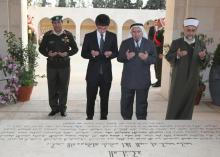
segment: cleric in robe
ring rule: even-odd
[[[183,29],[184,33],[184,37],[178,39],[173,41],[169,50],[166,56],[166,58],[171,65],[172,69],[171,83],[170,88],[170,93],[168,103],[168,107],[166,117],[166,119],[183,119],[188,120],[192,119],[193,110],[194,106],[194,102],[199,82],[199,75],[201,64],[205,63],[206,57],[206,49],[205,44],[196,37],[196,33],[199,25],[199,21],[195,18],[188,18],[184,20]]]

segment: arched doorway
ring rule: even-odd
[[[118,29],[117,31],[117,25],[115,21],[111,19],[110,21],[109,30],[110,31],[116,34],[117,34]]]
[[[51,20],[50,19],[46,17],[47,18],[44,18],[40,20],[38,28],[39,28],[38,31],[39,29],[38,33],[38,37],[39,41],[41,41],[44,34],[45,33],[50,30],[53,29],[51,22]]]
[[[135,23],[135,21],[133,20],[128,20],[125,22],[124,23],[122,27],[122,40],[126,39],[128,36],[130,29],[131,24]]]
[[[63,29],[67,30],[71,32],[73,35],[75,40],[76,32],[76,24],[75,23],[72,19],[68,18],[64,18],[66,19],[63,19]]]
[[[80,30],[80,45],[82,45],[85,34],[93,31],[96,29],[95,22],[91,19],[86,19],[81,23]]]

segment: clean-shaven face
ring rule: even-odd
[[[106,32],[108,30],[108,26],[101,26],[97,25],[96,27],[97,27],[98,32],[102,34]]]
[[[63,22],[60,20],[56,20],[58,21],[53,21],[52,23],[54,30],[56,33],[60,33],[62,30],[62,26]]]

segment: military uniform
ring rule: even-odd
[[[160,29],[156,31],[154,27],[151,27],[149,31],[149,36],[148,36],[150,40],[154,41],[155,47],[156,45],[157,56],[157,60],[155,64],[155,73],[157,80],[157,82],[152,86],[157,87],[161,85],[161,81],[162,67],[162,59],[160,58],[159,57],[160,54],[163,54],[163,50],[164,36],[164,28]]]
[[[65,113],[67,106],[66,108],[68,90],[70,74],[70,57],[68,56],[71,56],[77,53],[78,49],[78,48],[72,34],[68,31],[67,30],[63,30],[60,34],[57,34],[52,30],[45,33],[39,48],[40,53],[46,57],[47,57],[47,77],[48,83],[49,99],[49,103],[51,108],[55,113],[59,112],[63,112]],[[51,58],[48,54],[50,51],[55,52],[67,52],[67,54],[64,58],[58,55]]]
[[[156,46],[157,56],[157,60],[155,66],[155,71],[156,77],[158,81],[158,86],[162,85],[161,84],[161,80],[162,68],[162,59],[160,58],[159,57],[160,54],[163,54],[163,50],[164,34],[163,36],[164,32],[164,28],[161,29],[156,32],[155,31],[154,40]]]

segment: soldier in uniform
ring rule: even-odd
[[[164,35],[164,25],[165,27],[164,19],[157,19],[159,20],[155,20],[155,26],[150,28],[149,33],[149,39],[153,40],[156,47],[157,54],[157,58],[154,68],[155,66],[155,73],[157,80],[158,81],[151,86],[154,87],[160,87],[161,85],[161,81],[162,65],[163,51]]]
[[[48,84],[49,100],[49,104],[51,108],[51,111],[48,116],[53,116],[60,111],[61,115],[61,116],[65,117],[66,115],[66,107],[68,90],[70,74],[70,57],[68,56],[71,56],[77,53],[78,49],[78,48],[72,34],[68,31],[67,30],[63,30],[62,26],[63,22],[62,20],[62,16],[55,16],[51,18],[53,27],[53,30],[51,30],[45,33],[41,42],[39,48],[40,53],[46,57],[47,57],[47,78]]]

